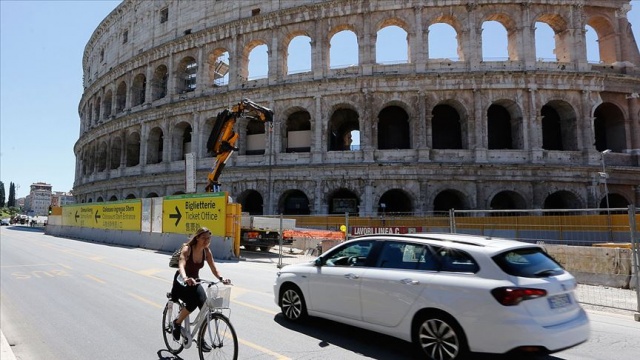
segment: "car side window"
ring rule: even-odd
[[[438,264],[429,247],[421,244],[416,244],[400,242],[390,242],[385,242],[377,263],[377,267],[384,268],[404,269],[423,270],[437,270]]]
[[[479,266],[471,256],[465,252],[457,249],[443,247],[436,250],[441,266],[440,270],[448,272],[475,273],[479,270]]]
[[[374,241],[359,241],[348,245],[336,252],[330,255],[326,260],[325,264],[328,266],[364,266],[373,246]]]

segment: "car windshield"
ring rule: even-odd
[[[365,263],[373,244],[373,241],[360,241],[349,244],[337,251],[328,255],[326,258],[326,265],[331,266],[361,266]]]
[[[561,266],[548,255],[541,248],[522,248],[508,251],[492,257],[496,264],[506,273],[510,275],[522,277],[547,277],[562,274],[564,271]]]

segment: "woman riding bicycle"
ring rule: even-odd
[[[197,307],[201,309],[207,298],[205,290],[197,281],[199,277],[199,271],[204,265],[206,260],[214,276],[225,284],[229,284],[230,280],[222,277],[217,269],[213,259],[212,253],[209,247],[211,240],[211,233],[208,228],[203,227],[198,230],[182,248],[178,268],[174,276],[173,284],[171,292],[172,297],[182,300],[186,306],[182,309],[174,323],[173,336],[176,341],[179,341],[181,332],[181,325],[184,319]]]

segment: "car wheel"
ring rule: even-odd
[[[303,296],[301,292],[298,287],[292,286],[288,286],[281,291],[280,300],[280,305],[282,313],[286,319],[292,321],[297,322],[303,320],[307,315],[306,304]]]
[[[414,341],[422,353],[426,354],[428,359],[437,360],[457,360],[465,358],[468,352],[466,338],[459,324],[450,316],[436,313],[422,316],[416,323],[416,328],[414,332]]]

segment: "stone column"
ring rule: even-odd
[[[195,90],[196,96],[201,96],[206,90],[209,84],[207,80],[207,67],[205,66],[204,51],[203,47],[199,46],[197,49],[197,57],[196,84],[196,88]]]
[[[268,47],[267,55],[268,57],[268,82],[270,85],[274,85],[278,83],[283,79],[286,74],[283,73],[284,70],[282,64],[288,60],[282,55],[286,55],[280,47],[280,38],[278,38],[278,30],[271,30],[272,37],[271,46]]]
[[[320,20],[315,20],[314,23],[315,29],[315,33],[314,37],[311,42],[312,58],[312,68],[313,76],[314,80],[316,80],[324,78],[324,73],[328,65],[326,63],[326,54],[328,53],[330,45],[329,43],[325,43],[326,38],[326,34],[323,27],[324,23]]]
[[[358,37],[359,61],[360,68],[363,75],[371,75],[373,71],[373,67],[376,63],[375,53],[377,34],[371,34],[371,23],[366,16],[362,16],[362,37]]]
[[[424,6],[422,5],[413,6],[414,14],[414,24],[415,33],[411,35],[409,46],[410,51],[411,51],[409,60],[415,64],[415,73],[420,73],[425,71],[428,57],[428,45],[423,31],[422,14]]]
[[[144,105],[150,105],[152,102],[152,92],[153,88],[152,84],[153,80],[154,70],[151,65],[152,64],[147,64],[146,68],[145,77],[146,75],[145,95],[144,93],[145,98],[143,104]]]
[[[149,127],[146,123],[142,123],[141,125],[140,134],[140,163],[141,167],[142,167],[146,166],[147,162],[148,143]]]
[[[628,103],[629,113],[630,142],[631,146],[629,146],[639,152],[636,155],[640,157],[640,99],[637,97],[632,97],[629,95]]]
[[[234,33],[230,42],[229,57],[229,75],[228,86],[229,90],[234,90],[238,89],[243,81],[242,77],[242,70],[241,68],[242,64],[241,59],[243,55],[242,53],[242,49],[238,49],[238,36]]]
[[[319,164],[323,162],[323,155],[325,152],[325,147],[326,145],[323,141],[323,136],[326,132],[325,122],[322,110],[322,97],[319,95],[314,96],[315,104],[315,108],[314,117],[312,121],[313,129],[312,137],[311,142],[311,164]]]

